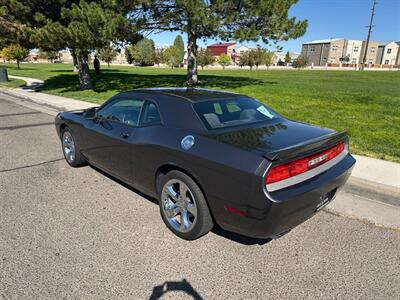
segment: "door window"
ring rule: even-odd
[[[143,100],[129,99],[116,99],[101,109],[98,113],[98,117],[108,120],[114,121],[129,125],[136,126],[138,125],[140,115],[144,102]]]

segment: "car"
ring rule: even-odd
[[[55,124],[65,159],[70,166],[77,167],[89,164],[159,201],[161,217],[168,228],[181,239],[192,240],[201,237],[217,225],[224,230],[258,239],[272,239],[280,237],[308,219],[335,198],[339,189],[344,185],[351,173],[355,160],[349,152],[349,139],[347,133],[287,119],[269,107],[250,97],[236,93],[196,88],[150,88],[123,92],[114,96],[99,107],[60,113],[55,117]]]

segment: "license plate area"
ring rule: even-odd
[[[317,206],[316,209],[316,211],[318,211],[320,210],[328,204],[334,199],[337,189],[337,187],[326,194],[320,197],[320,201]]]

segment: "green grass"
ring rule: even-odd
[[[0,82],[0,87],[12,88],[16,88],[21,86],[25,84],[25,81],[22,80],[10,79],[6,82]]]
[[[400,72],[343,71],[253,70],[200,70],[201,87],[234,91],[257,98],[290,119],[299,120],[338,130],[348,130],[351,140],[351,150],[355,153],[400,162]],[[104,67],[101,75],[97,77],[93,74],[95,90],[80,91],[77,74],[72,72],[72,66],[63,64],[22,64],[20,71],[12,65],[7,65],[10,74],[37,78],[46,80],[42,92],[98,103],[102,103],[114,94],[124,90],[146,87],[182,86],[185,80],[185,69],[174,70],[145,67]]]

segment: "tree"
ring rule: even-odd
[[[197,56],[198,65],[200,65],[203,70],[205,68],[203,67],[213,64],[215,61],[215,59],[211,52],[207,49],[202,48],[198,53],[198,58]]]
[[[129,52],[129,47],[131,46],[129,46],[125,48],[125,54],[126,62],[127,60],[128,64],[132,64],[134,60],[133,61],[133,57],[130,51]]]
[[[231,64],[231,60],[229,56],[227,54],[223,53],[218,57],[217,61],[223,68],[224,70],[225,68],[225,67]]]
[[[273,61],[274,53],[272,52],[267,51],[265,54],[265,58],[264,63],[266,66],[268,70],[270,65],[271,66]]]
[[[299,69],[304,68],[309,64],[309,60],[308,57],[304,56],[300,56],[294,61],[293,65],[294,67]]]
[[[129,50],[131,54],[134,62],[139,65],[144,66],[153,65],[154,63],[155,51],[155,46],[154,41],[150,39],[144,38],[135,45],[134,46],[132,45],[128,47],[128,52]]]
[[[179,65],[180,60],[180,56],[179,49],[175,46],[173,45],[163,50],[163,59],[166,64],[170,66],[171,66],[172,70],[175,66]]]
[[[174,45],[179,51],[179,66],[181,66],[183,61],[184,57],[185,48],[183,40],[181,35],[177,35],[174,41]]]
[[[164,62],[163,61],[163,50],[161,49],[155,49],[154,60],[154,64],[156,64],[159,68],[160,63]]]
[[[267,51],[259,46],[256,47],[258,48],[250,50],[250,56],[252,56],[252,59],[256,68],[258,68],[260,64],[261,65],[265,64],[266,56]]]
[[[2,51],[2,55],[8,60],[15,60],[17,63],[17,68],[20,69],[20,62],[29,55],[29,50],[23,47],[18,44],[12,44],[7,47],[5,47]]]
[[[112,46],[108,45],[98,50],[97,53],[98,59],[99,59],[107,63],[108,67],[110,67],[110,63],[117,57],[118,53]]]
[[[239,59],[238,64],[240,67],[247,66],[249,61],[249,51],[248,51],[241,53]]]
[[[26,38],[20,38],[21,40],[28,41],[36,47],[40,47],[45,51],[54,51],[69,48],[78,69],[81,89],[88,89],[92,87],[88,64],[88,56],[90,52],[108,45],[112,42],[127,41],[137,38],[137,24],[132,20],[128,21],[127,15],[140,1],[83,0],[53,0],[49,1],[35,0],[31,1],[17,0],[8,1],[2,0],[0,4],[0,17],[6,15],[9,21],[17,25],[19,35]]]
[[[254,40],[261,40],[267,43],[271,41],[287,40],[291,38],[298,38],[305,33],[307,26],[307,21],[298,21],[293,17],[288,17],[288,10],[299,0],[282,0],[278,1],[264,0],[248,0],[244,1],[230,0],[223,1],[189,0],[173,0],[169,1],[155,0],[148,0],[148,4],[143,6],[143,9],[135,14],[131,14],[135,18],[139,18],[147,31],[178,31],[185,32],[188,37],[187,50],[188,54],[187,75],[187,85],[194,85],[198,83],[197,62],[198,47],[196,42],[200,39],[213,38],[218,37],[225,40],[232,38],[241,41]]]
[[[285,56],[284,60],[287,66],[291,61],[291,59],[289,51],[288,51]]]

